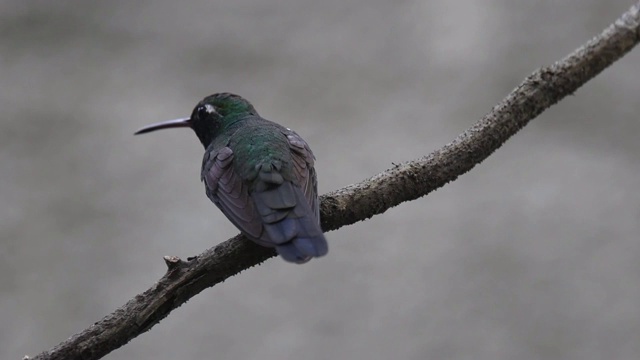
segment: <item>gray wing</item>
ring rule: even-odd
[[[315,157],[307,143],[294,131],[287,129],[286,134],[292,154],[294,166],[294,172],[297,179],[297,184],[303,191],[310,207],[314,213],[316,219],[320,224],[319,205],[317,187],[317,177],[314,167]]]
[[[263,230],[262,221],[249,194],[249,186],[234,170],[232,164],[234,156],[232,151],[229,147],[225,147],[219,150],[210,152],[203,158],[202,179],[205,184],[207,196],[225,215],[236,227],[255,241],[260,238]]]

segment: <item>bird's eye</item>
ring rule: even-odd
[[[205,106],[202,106],[198,108],[197,112],[200,119],[203,119],[207,117],[207,113],[205,108],[203,107]]]

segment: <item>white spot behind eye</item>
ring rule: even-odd
[[[212,114],[217,113],[214,106],[213,106],[209,104],[205,104],[205,109],[207,113]]]

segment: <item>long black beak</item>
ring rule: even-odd
[[[135,132],[134,135],[137,135],[146,133],[151,132],[156,130],[172,128],[191,127],[191,118],[180,118],[178,119],[170,120],[152,124],[144,127]]]

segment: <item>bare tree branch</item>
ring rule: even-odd
[[[573,92],[628,52],[640,41],[640,1],[596,37],[563,59],[548,67],[541,68],[529,76],[487,115],[449,144],[425,157],[393,167],[369,179],[322,196],[322,229],[329,231],[369,218],[403,202],[419,198],[457,178],[488,157],[508,139],[543,111]],[[34,359],[99,359],[154,326],[172,311],[203,290],[216,284],[275,255],[274,251],[257,246],[239,235],[186,261],[173,257],[165,257],[169,270],[156,284],[101,320],[49,350],[37,355]]]

